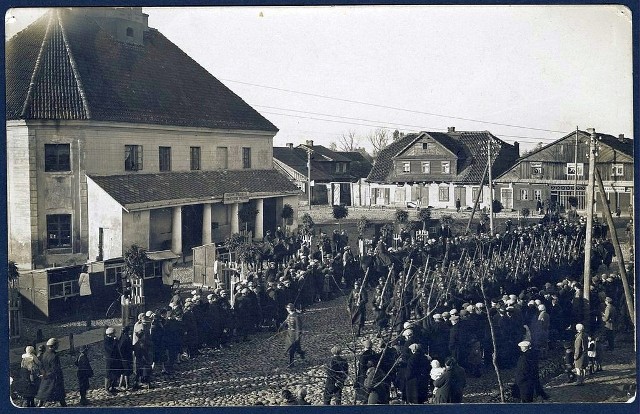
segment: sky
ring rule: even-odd
[[[377,127],[400,132],[462,130],[487,130],[508,143],[520,142],[521,151],[553,141],[579,128],[633,137],[631,12],[622,6],[581,6],[403,6],[143,8],[150,18],[148,22],[279,128],[273,145],[298,144],[308,140],[327,146],[352,130],[367,150],[373,149],[366,139]],[[41,9],[12,9],[6,14],[6,39],[43,14]]]

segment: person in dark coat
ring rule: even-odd
[[[116,387],[121,376],[122,372],[122,357],[119,348],[119,342],[115,335],[115,330],[112,326],[106,329],[103,343],[104,347],[105,369],[105,390],[114,395],[117,392]]]
[[[357,325],[357,331],[356,335],[360,337],[361,329],[365,327],[366,313],[366,307],[368,299],[366,290],[362,288],[359,281],[356,281],[353,289],[349,295],[348,300],[348,309],[350,313],[352,326]]]
[[[165,343],[167,350],[167,361],[165,364],[165,371],[170,375],[174,373],[174,366],[181,351],[182,345],[183,332],[182,323],[173,312],[168,312],[165,327]]]
[[[326,378],[323,395],[323,405],[330,405],[332,399],[335,397],[335,405],[341,405],[342,391],[343,391],[344,383],[348,375],[348,362],[341,355],[342,351],[340,347],[334,346],[331,350],[332,356],[325,368],[327,377]]]
[[[533,402],[539,387],[540,380],[539,375],[538,361],[535,353],[536,351],[531,349],[531,343],[528,341],[521,341],[518,345],[521,351],[517,363],[514,381],[518,388],[519,396],[522,403],[528,403]],[[543,393],[542,395],[547,395]]]
[[[364,386],[364,382],[366,378],[366,373],[370,365],[374,365],[377,364],[378,355],[372,348],[372,340],[366,339],[363,344],[365,348],[358,358],[357,366],[355,390],[356,394],[356,402],[366,403],[368,398],[368,393]]]
[[[463,368],[459,366],[454,358],[448,358],[445,364],[445,369],[442,375],[438,379],[434,381],[434,385],[437,389],[434,396],[434,403],[461,403],[463,398],[464,389],[466,385],[466,374]]]
[[[287,326],[287,352],[289,356],[289,362],[288,367],[292,367],[294,362],[294,357],[297,352],[304,360],[305,354],[301,347],[302,325],[301,319],[296,311],[293,303],[286,304],[286,308],[288,315],[283,324]]]
[[[120,367],[119,386],[129,390],[130,387],[130,378],[133,373],[133,344],[132,346],[133,339],[131,335],[131,326],[125,326],[122,330],[120,337],[117,341],[117,347],[119,358],[118,363]]]
[[[576,371],[577,380],[576,385],[583,385],[584,383],[588,361],[587,354],[587,338],[584,332],[584,324],[576,324],[576,335],[574,341],[574,364]]]
[[[165,341],[165,330],[164,326],[165,322],[164,315],[166,310],[162,309],[158,313],[154,315],[151,325],[150,332],[150,339],[153,345],[152,347],[153,351],[153,366],[155,369],[158,365],[162,366],[166,362],[167,352]],[[163,369],[163,373],[165,373],[164,368]]]
[[[77,375],[80,398],[80,405],[84,406],[89,405],[89,401],[87,399],[87,392],[90,386],[89,381],[90,378],[93,377],[94,373],[89,360],[88,355],[88,346],[83,346],[81,349],[79,354],[75,361],[75,364],[77,368]]]
[[[38,406],[43,407],[45,402],[52,401],[59,402],[62,407],[67,407],[65,399],[66,394],[65,390],[63,373],[59,357],[57,353],[58,341],[56,338],[51,338],[46,342],[47,350],[43,355],[41,361],[41,366],[42,378],[35,398],[40,401]]]
[[[184,331],[184,344],[189,358],[194,358],[198,355],[199,339],[198,324],[195,316],[193,312],[193,306],[190,301],[185,304],[182,320]]]
[[[27,346],[25,352],[22,356],[21,364],[19,373],[12,385],[12,391],[18,394],[24,402],[24,407],[36,407],[34,400],[39,388],[39,367],[40,363],[36,356],[34,346]]]
[[[137,340],[133,348],[135,360],[136,374],[136,382],[139,383],[146,384],[149,390],[151,387],[151,379],[153,356],[152,343],[145,331],[136,331]]]
[[[617,310],[613,305],[613,301],[611,297],[605,297],[605,308],[602,316],[602,320],[604,325],[604,331],[608,346],[608,350],[613,351],[615,348],[615,327],[617,316]]]
[[[421,344],[415,343],[409,346],[411,353],[408,359],[405,374],[406,378],[405,381],[406,401],[410,404],[422,404],[426,399],[428,386],[430,365],[429,361],[424,353]]]

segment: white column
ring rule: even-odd
[[[232,204],[231,205],[231,215],[230,219],[231,225],[231,234],[239,233],[239,219],[238,215],[239,211],[239,203],[234,203]]]
[[[255,222],[255,233],[254,237],[257,239],[262,239],[264,236],[263,232],[264,218],[264,199],[256,199],[256,207],[257,211]]]
[[[203,217],[202,240],[202,244],[210,244],[212,241],[212,230],[211,226],[212,216],[212,204],[208,203],[203,205]]]
[[[176,206],[178,207],[173,207],[172,216],[172,236],[171,249],[174,253],[179,255],[182,254],[182,229],[181,210],[181,206]]]

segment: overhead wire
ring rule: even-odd
[[[332,100],[380,108],[389,109],[405,112],[420,114],[445,118],[479,123],[514,128],[531,130],[554,133],[566,133],[566,131],[553,130],[542,128],[530,127],[521,125],[495,122],[457,116],[441,114],[398,107],[373,103],[350,99],[334,97],[332,96],[312,93],[271,86],[257,84],[249,82],[235,80],[223,78],[219,78],[219,80],[229,82],[250,86],[279,91]]]

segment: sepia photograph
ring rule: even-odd
[[[219,6],[5,7],[5,114],[7,283],[5,408],[192,408],[313,406],[424,405],[457,411],[582,410],[586,403],[617,412],[638,410],[635,270],[634,65],[633,10],[623,5],[455,5]]]

